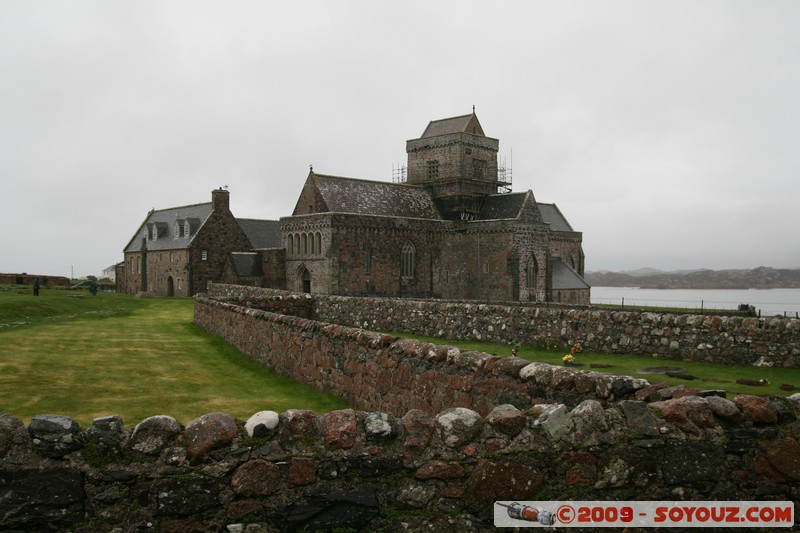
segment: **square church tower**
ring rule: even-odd
[[[473,110],[473,114],[431,121],[420,138],[406,141],[408,184],[426,186],[443,216],[451,220],[473,220],[478,217],[488,196],[498,192],[498,188],[504,185],[498,179],[497,157],[499,141],[486,136]]]

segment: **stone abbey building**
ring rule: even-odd
[[[132,294],[144,292],[167,296],[188,296],[204,291],[210,282],[219,282],[226,263],[233,252],[280,247],[277,221],[245,219],[235,219],[229,208],[229,191],[222,189],[212,191],[212,202],[150,211],[124,249],[124,261],[116,266],[116,281],[117,291]]]
[[[581,232],[575,232],[555,204],[537,203],[532,191],[513,193],[497,163],[499,140],[486,136],[475,113],[431,122],[419,138],[407,141],[407,177],[399,184],[309,173],[292,214],[277,221],[235,219],[229,209],[228,190],[214,190],[211,203],[150,212],[125,249],[125,258],[117,275],[120,290],[131,293],[148,290],[157,294],[192,294],[203,291],[209,282],[226,282],[325,294],[507,301],[531,301],[588,304],[590,288],[583,279],[584,263]]]

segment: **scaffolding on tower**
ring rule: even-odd
[[[393,183],[407,183],[407,166],[402,164],[393,164],[392,179]]]
[[[510,164],[506,166],[505,156],[498,158],[497,177],[497,193],[510,193],[512,189],[512,169]]]

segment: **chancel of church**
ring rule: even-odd
[[[467,115],[432,121],[419,138],[406,141],[407,160],[406,173],[399,182],[374,181],[309,172],[292,214],[277,221],[237,219],[230,213],[228,190],[213,190],[211,203],[150,212],[125,249],[125,260],[117,268],[118,291],[129,292],[149,291],[158,294],[195,294],[214,282],[236,283],[323,294],[493,301],[520,301],[589,304],[590,288],[583,278],[584,264],[581,232],[575,232],[556,205],[537,202],[532,191],[512,193],[508,173],[498,166],[499,140],[486,136],[474,112]]]

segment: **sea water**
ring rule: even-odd
[[[784,315],[795,317],[800,313],[800,289],[754,289],[732,290],[722,289],[718,290],[670,289],[642,289],[635,287],[591,287],[591,303],[598,304],[625,305],[623,307],[646,306],[685,308],[701,310],[716,309],[736,309],[742,304],[753,305],[762,316]]]

